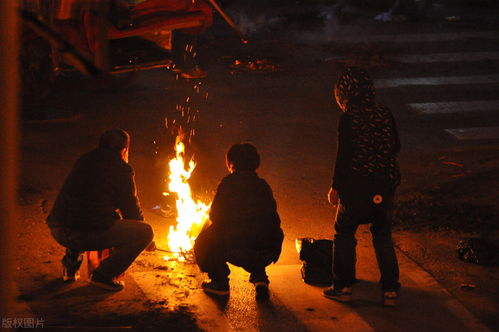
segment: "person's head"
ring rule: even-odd
[[[260,164],[260,157],[256,148],[256,147],[251,144],[247,143],[239,143],[232,146],[227,153],[226,158],[226,163],[228,170],[232,173],[238,171],[256,171]]]
[[[374,102],[375,94],[373,82],[367,72],[361,68],[353,67],[347,67],[340,75],[334,89],[334,94],[337,104],[344,113],[349,105],[366,103],[370,103]]]
[[[128,155],[130,143],[130,138],[129,134],[125,131],[121,129],[113,129],[105,131],[100,137],[99,142],[99,148],[110,150],[120,155],[122,159],[126,162],[128,162]]]

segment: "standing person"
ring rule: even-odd
[[[341,301],[351,301],[352,287],[355,282],[356,243],[355,234],[359,224],[371,223],[372,239],[381,276],[380,281],[383,293],[383,301],[385,306],[394,306],[398,297],[399,283],[399,272],[397,258],[394,251],[391,233],[391,218],[395,189],[400,184],[400,177],[397,154],[401,148],[393,116],[389,109],[376,103],[373,82],[363,69],[349,67],[341,74],[334,88],[334,93],[338,106],[344,112],[340,115],[338,130],[338,149],[331,189],[328,194],[329,202],[338,206],[338,212],[336,217],[333,256],[333,286],[323,291],[325,297]]]
[[[55,240],[67,249],[62,261],[63,269],[63,280],[74,281],[79,278],[79,270],[85,251],[114,248],[110,256],[104,260],[92,274],[91,283],[106,290],[117,291],[123,289],[125,283],[114,279],[124,272],[141,252],[152,243],[153,233],[151,226],[143,222],[143,215],[137,196],[133,169],[128,163],[128,155],[130,143],[130,135],[122,129],[113,129],[105,132],[101,135],[98,148],[86,153],[77,160],[63,186],[47,219],[47,223]]]
[[[283,233],[280,227],[280,220],[272,190],[265,180],[259,177],[256,171],[260,163],[260,158],[256,148],[250,144],[235,144],[229,150],[226,156],[226,165],[230,174],[223,178],[217,189],[211,208],[210,217],[212,224],[201,232],[196,240],[194,249],[197,263],[202,271],[207,272],[211,280],[203,282],[202,287],[205,292],[217,295],[229,295],[229,277],[230,272],[227,262],[242,267],[250,273],[250,281],[255,287],[257,300],[266,300],[269,296],[269,280],[265,268],[273,262],[277,262],[280,255],[283,238]]]

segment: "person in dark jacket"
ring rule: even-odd
[[[265,180],[259,177],[256,171],[260,163],[260,158],[256,148],[250,144],[235,144],[229,150],[226,156],[226,163],[230,174],[223,178],[219,185],[211,207],[210,216],[211,224],[202,231],[196,240],[194,250],[197,263],[202,271],[207,273],[211,280],[205,281],[202,286],[207,293],[219,295],[229,295],[229,277],[230,272],[227,262],[243,268],[250,273],[250,282],[255,285],[257,299],[262,300],[269,298],[269,281],[265,268],[273,262],[277,262],[280,255],[283,238],[283,233],[280,227],[280,220],[272,190]]]
[[[333,286],[323,291],[326,297],[342,301],[350,301],[352,292],[352,286],[356,280],[355,274],[356,246],[355,234],[359,224],[370,223],[374,249],[381,275],[381,284],[384,296],[384,305],[393,306],[398,296],[399,284],[399,272],[397,259],[393,247],[391,232],[391,215],[395,190],[401,181],[397,157],[400,145],[394,118],[389,109],[376,103],[373,83],[368,74],[362,69],[349,67],[340,76],[334,90],[335,97],[339,108],[344,112],[340,115],[338,130],[338,149],[331,189],[328,194],[329,202],[338,207],[335,225],[335,232],[333,252]]]
[[[98,148],[83,155],[76,161],[61,190],[47,219],[47,223],[55,240],[67,249],[62,261],[65,281],[73,281],[79,278],[79,270],[85,251],[114,248],[110,256],[104,260],[92,274],[91,283],[102,288],[114,291],[120,291],[124,285],[122,281],[118,282],[114,279],[123,273],[135,259],[153,240],[153,229],[145,223],[137,195],[133,169],[128,163],[128,155],[130,140],[128,133],[120,129],[105,131],[101,136]]]

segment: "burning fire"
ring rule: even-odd
[[[179,261],[184,261],[188,253],[193,247],[195,241],[208,217],[208,211],[212,203],[206,204],[199,201],[195,202],[192,196],[191,189],[188,181],[197,164],[192,159],[186,164],[185,158],[185,146],[182,141],[183,135],[179,134],[176,139],[175,150],[177,156],[169,161],[169,182],[168,189],[170,193],[176,193],[177,226],[170,226],[168,237],[168,244],[170,249]],[[167,192],[162,194],[169,195]],[[166,261],[169,258],[165,257]]]

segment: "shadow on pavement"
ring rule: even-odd
[[[222,296],[214,295],[207,293],[205,293],[207,297],[211,299],[215,304],[218,310],[222,311],[220,312],[225,312],[230,297],[228,296]]]
[[[355,312],[376,331],[395,331],[399,330],[419,332],[424,331],[467,331],[459,317],[455,317],[455,315],[446,304],[443,292],[430,291],[402,285],[400,292],[400,297],[396,307],[392,308],[382,306],[382,295],[379,284],[374,282],[361,280],[355,287],[353,301],[349,306]]]

